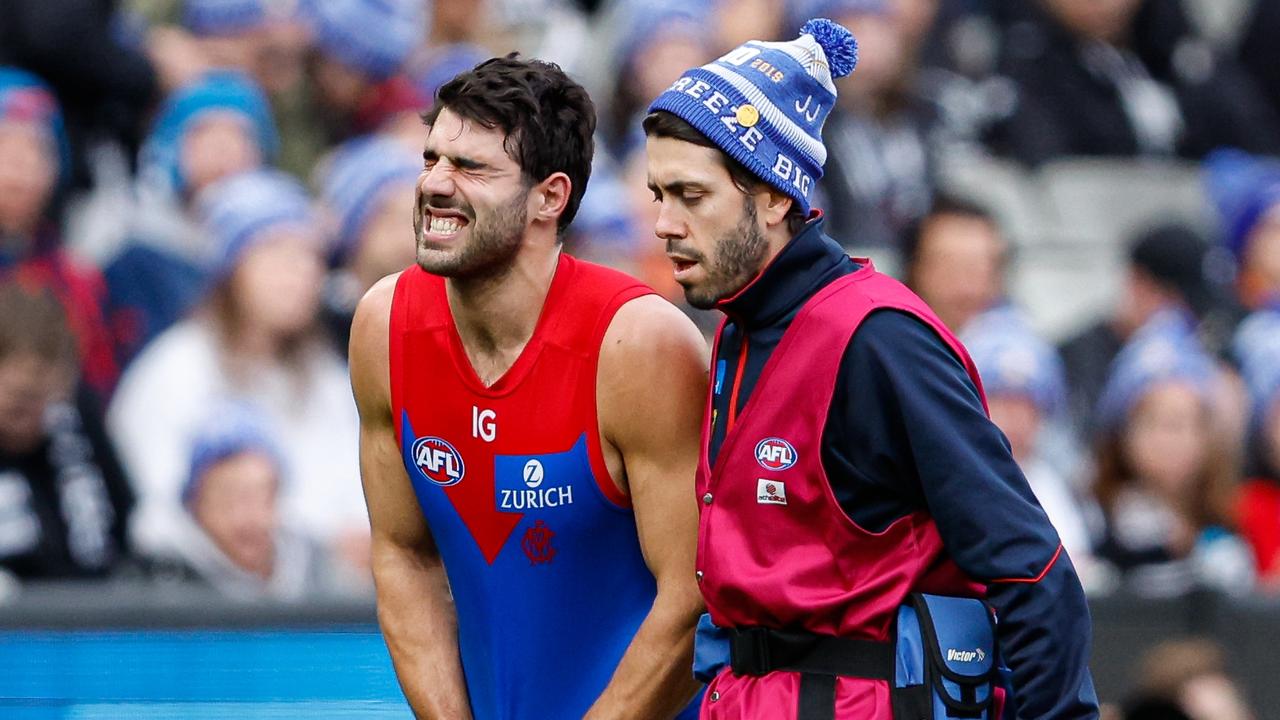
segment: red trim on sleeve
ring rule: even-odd
[[[1063,547],[1060,543],[1055,553],[1051,559],[1039,574],[1034,578],[1018,578],[996,579],[989,581],[992,583],[1022,583],[1033,584],[1037,583],[1043,579],[1049,571],[1056,563],[1063,551]]]

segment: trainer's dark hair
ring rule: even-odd
[[[571,181],[570,197],[558,221],[558,230],[563,232],[576,214],[590,177],[594,147],[593,136],[596,125],[595,108],[586,90],[570,78],[555,64],[534,59],[521,59],[516,52],[503,57],[490,59],[457,76],[439,88],[432,108],[423,115],[423,121],[430,127],[444,108],[468,120],[489,128],[499,128],[505,133],[504,150],[520,167],[527,183],[534,184],[557,172],[564,172]]]
[[[678,116],[666,111],[656,111],[646,116],[641,123],[647,137],[668,138],[682,141],[716,150],[734,185],[745,194],[754,193],[767,184],[738,161],[723,151],[704,135],[690,124]],[[808,219],[807,215],[801,208],[799,203],[794,201],[785,219],[789,234],[794,236],[800,232]]]

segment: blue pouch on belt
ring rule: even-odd
[[[700,617],[697,627],[695,637],[693,675],[704,684],[709,684],[731,660],[729,635],[727,631],[714,625],[709,614],[704,614]]]
[[[913,593],[908,602],[899,608],[895,652],[895,680],[892,694],[895,718],[915,720],[943,720],[947,718],[973,718],[979,720],[1001,720],[998,714],[1008,702],[997,702],[996,686],[1007,686],[1008,670],[1002,667],[997,652],[994,615],[982,600]]]

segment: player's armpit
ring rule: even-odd
[[[691,672],[693,635],[703,603],[694,578],[697,518],[694,482],[699,453],[701,420],[706,397],[708,360],[705,340],[681,311],[657,296],[645,296],[625,304],[614,318],[602,344],[598,380],[598,401],[602,439],[621,455],[645,561],[657,580],[658,593],[653,607],[624,656],[607,688],[586,716],[589,720],[608,718],[670,718],[686,706],[699,687]]]
[[[404,692],[417,717],[445,720],[469,720],[471,715],[458,652],[456,618],[444,570],[401,460],[391,413],[388,336],[391,303],[397,275],[377,283],[359,304],[353,322],[350,347],[351,382],[360,416],[360,468],[372,533],[372,566],[377,592],[378,618]]]

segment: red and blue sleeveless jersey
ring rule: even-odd
[[[613,483],[603,456],[597,418],[596,383],[600,344],[614,314],[624,303],[653,291],[630,277],[562,254],[532,337],[515,363],[498,381],[486,388],[471,366],[449,310],[444,280],[413,266],[399,277],[389,321],[392,407],[404,464],[446,569],[457,612],[460,654],[475,720],[581,718],[604,689],[656,597],[656,584],[642,557],[630,501]]]

